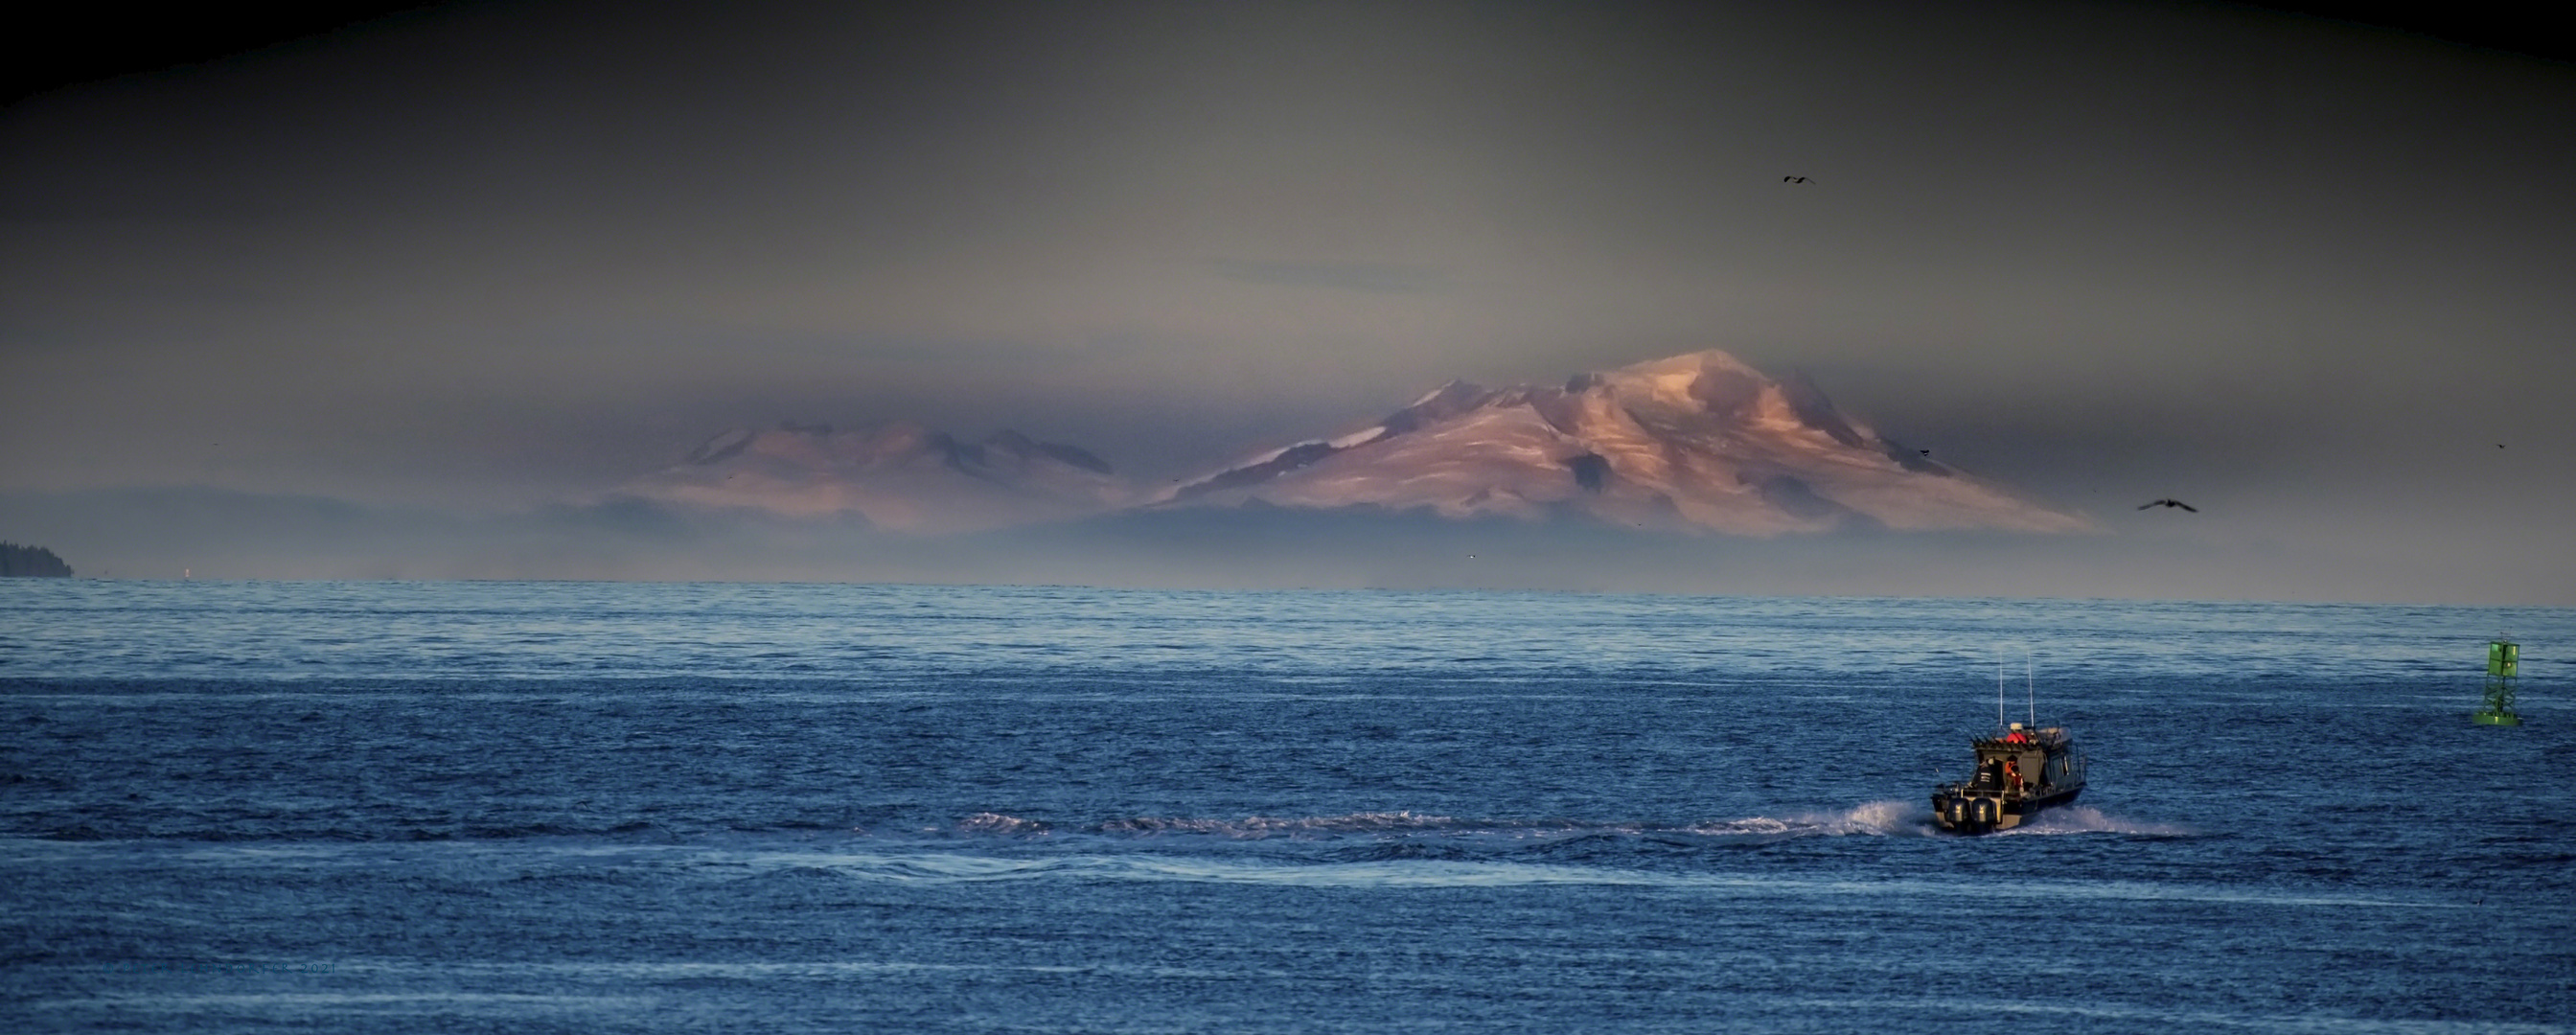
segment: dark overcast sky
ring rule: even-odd
[[[2565,303],[2576,264],[2576,65],[2422,34],[2558,55],[2557,44],[2459,5],[2390,30],[2237,6],[2177,3],[1596,5],[1444,4],[438,5],[344,26],[242,25],[191,46],[185,32],[104,44],[76,29],[0,117],[0,490],[178,483],[446,505],[515,506],[600,489],[733,424],[912,417],[977,435],[1005,425],[1087,446],[1132,469],[1178,471],[1379,414],[1448,377],[1531,382],[1701,347],[1724,347],[1775,373],[1802,366],[1862,418],[1978,471],[2122,523],[2133,496],[2214,499],[2244,542],[2324,543],[2401,568],[2575,583],[2553,513],[2576,502],[2576,322]]]

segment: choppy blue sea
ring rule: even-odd
[[[0,1029],[37,1031],[1590,1032],[2571,1032],[2576,1021],[2576,610],[2371,606],[1347,592],[1225,593],[808,585],[7,581],[0,584]],[[2030,828],[1974,839],[1935,834],[1926,799],[1995,723],[1998,668],[2010,715],[2068,726],[2092,760],[2083,802]],[[2525,644],[2521,728],[2472,726],[2487,640],[2504,632]]]

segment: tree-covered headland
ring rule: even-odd
[[[0,577],[72,577],[73,569],[49,549],[0,541]]]

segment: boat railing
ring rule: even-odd
[[[2080,768],[2069,774],[2070,780],[2045,783],[2034,780],[2026,780],[2018,786],[1994,783],[1978,779],[1938,784],[1935,791],[1962,797],[1979,797],[2008,798],[2016,795],[2027,796],[2058,792],[2070,787],[2079,787],[2085,782]]]

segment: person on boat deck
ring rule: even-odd
[[[2028,733],[2022,728],[2021,724],[2011,724],[2010,730],[2004,739],[2007,743],[2027,743],[2031,739]]]

